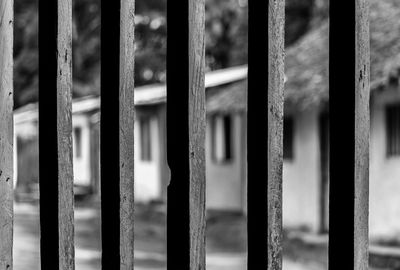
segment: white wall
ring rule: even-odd
[[[78,127],[81,128],[81,156],[77,158],[77,154],[75,133],[73,131],[73,159],[74,181],[74,185],[90,186],[91,182],[90,149],[90,129],[88,116],[84,114],[74,114],[72,120],[73,129]]]
[[[283,168],[283,227],[296,227],[303,226],[315,231],[317,230],[318,220],[318,204],[320,173],[320,161],[318,123],[318,109],[310,109],[302,112],[296,112],[294,115],[294,126],[293,130],[294,138],[293,146],[294,156],[293,160],[285,160]]]
[[[84,114],[74,114],[72,120],[73,128],[77,127],[81,127],[81,157],[76,156],[75,142],[76,138],[73,132],[73,162],[74,180],[74,184],[88,186],[91,184],[90,164],[90,133],[88,116]],[[38,129],[36,119],[31,121],[27,121],[16,124],[14,128],[14,142],[16,142],[17,138],[26,139],[38,136]],[[14,143],[14,173],[15,177],[14,182],[14,186],[16,186],[17,174],[18,174],[17,159],[17,145],[18,144]]]
[[[371,238],[394,237],[400,239],[400,157],[386,157],[386,129],[385,106],[387,103],[400,102],[400,94],[397,89],[389,89],[376,95],[373,100],[371,108],[370,170],[370,232]]]
[[[244,181],[243,168],[243,159],[247,158],[243,154],[241,146],[245,139],[243,135],[243,129],[242,114],[235,114],[232,118],[232,160],[225,163],[217,163],[212,160],[212,153],[211,149],[212,139],[211,118],[207,116],[206,139],[206,206],[208,209],[219,210],[226,210],[239,211],[243,209],[242,197],[244,189],[243,186]]]
[[[320,165],[318,117],[318,110],[314,109],[301,112],[294,113],[293,145],[294,149],[294,156],[293,160],[285,160],[283,170],[283,222],[285,227],[307,227],[313,231],[318,229]],[[246,183],[246,157],[245,150],[246,142],[245,135],[246,127],[244,119],[247,115],[235,114],[234,119],[234,158],[231,163],[223,164],[217,164],[212,161],[211,156],[211,133],[210,116],[207,119],[206,155],[207,199],[206,204],[208,209],[231,210],[242,210],[246,211],[246,198],[247,194]]]
[[[13,162],[13,185],[15,189],[17,187],[18,173],[18,139],[24,139],[22,140],[32,139],[33,137],[37,137],[38,131],[38,122],[36,121],[27,121],[19,124],[15,124],[14,127],[13,138],[13,155],[14,153]],[[15,119],[14,122],[15,123]]]
[[[139,121],[135,121],[134,133],[135,153],[134,152],[135,158],[135,200],[145,202],[156,199],[161,199],[161,190],[160,159],[160,137],[158,121],[156,112],[150,116],[151,149],[151,161],[144,161],[140,159],[140,132]],[[167,134],[163,134],[164,137]]]

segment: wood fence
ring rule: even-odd
[[[368,269],[368,261],[369,72],[369,19],[368,0],[353,0],[347,2],[331,1],[330,8],[330,175],[330,218],[329,269]],[[204,82],[205,60],[205,0],[182,1],[168,1],[167,97],[168,163],[171,170],[171,180],[168,191],[167,240],[167,269],[205,269],[205,97]],[[284,0],[249,0],[248,97],[247,157],[248,161],[248,269],[282,269],[282,141],[284,90]],[[39,4],[39,127],[41,270],[74,269],[74,235],[71,104],[72,94],[72,0],[41,0]],[[109,1],[102,0],[101,42],[101,196],[102,246],[102,269],[134,269],[134,41],[134,0]],[[13,167],[13,0],[1,0],[0,6],[0,270],[11,270],[13,266]]]

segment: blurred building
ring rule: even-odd
[[[285,105],[287,110],[295,109],[292,113],[294,121],[294,158],[292,164],[284,166],[284,192],[283,213],[285,226],[297,226],[301,224],[313,230],[325,230],[327,226],[328,204],[327,188],[328,176],[328,137],[329,91],[342,91],[343,99],[347,98],[347,91],[354,91],[354,85],[349,85],[348,89],[328,89],[329,69],[329,35],[328,30],[329,22],[325,21],[314,27],[300,40],[286,52],[286,66]],[[371,65],[370,73],[371,85],[371,99],[370,103],[371,115],[370,162],[370,234],[372,238],[399,238],[400,212],[400,200],[398,194],[400,187],[400,90],[399,86],[400,66],[400,41],[398,33],[400,32],[400,2],[395,0],[370,0],[370,27]],[[342,179],[333,179],[333,181],[342,181]],[[344,56],[343,65],[347,64]],[[340,129],[333,132],[342,132]]]
[[[146,202],[153,201],[163,201],[166,197],[166,189],[169,179],[169,171],[166,160],[166,90],[165,85],[151,85],[135,88],[136,117],[135,126],[135,176],[136,201]],[[100,168],[99,159],[100,151],[99,147],[100,123],[100,98],[92,96],[74,100],[72,105],[73,117],[73,157],[75,190],[78,195],[87,193],[98,194],[100,190],[99,186]],[[14,112],[15,135],[15,186],[17,190],[17,196],[26,193],[33,193],[37,191],[38,175],[38,113],[37,104],[29,104],[19,109]],[[206,75],[205,84],[208,92],[215,91],[219,88],[245,79],[247,74],[247,66],[242,66],[233,68],[211,72]],[[231,175],[235,176],[238,182],[242,181],[244,174],[236,175],[237,170],[224,169]],[[219,123],[217,140],[224,139],[220,135],[225,129]],[[236,201],[239,190],[233,195],[236,209],[242,209]],[[220,160],[224,150],[218,149],[217,154]],[[229,168],[241,167],[238,162]],[[226,179],[230,175],[221,175]],[[222,142],[214,142],[219,146]],[[236,153],[238,159],[240,155]]]
[[[304,37],[286,51],[285,117],[284,122],[283,213],[285,227],[302,228],[316,232],[326,231],[328,224],[329,130],[328,47],[329,42],[328,21],[315,25]],[[398,37],[400,30],[400,2],[393,0],[371,0],[371,98],[370,191],[370,230],[372,237],[396,237],[400,232],[400,146],[400,41]],[[207,208],[214,210],[246,212],[246,141],[247,67],[241,66],[207,73],[206,77],[207,113],[206,148]],[[165,85],[151,85],[135,89],[136,116],[135,129],[135,195],[138,202],[165,201],[169,175],[166,159],[166,94]],[[98,97],[89,97],[73,101],[74,170],[77,192],[99,193],[99,112],[100,102]],[[15,182],[17,189],[23,189],[37,181],[37,105],[32,104],[15,111],[16,152],[18,156]],[[347,91],[354,91],[354,85],[346,89],[331,89],[331,91],[342,91],[345,100]]]

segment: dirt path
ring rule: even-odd
[[[38,207],[27,204],[15,204],[14,258],[14,270],[39,270],[39,228]],[[93,208],[77,208],[75,211],[76,234],[75,238],[76,248],[76,269],[83,270],[94,270],[101,269],[100,264],[100,228],[98,211]],[[137,241],[135,253],[136,265],[136,270],[158,270],[165,269],[166,262],[165,251],[165,247],[164,226],[158,226],[156,222],[149,222],[149,220],[157,220],[157,218],[142,217],[136,221]],[[243,252],[216,252],[216,248],[210,247],[207,256],[207,270],[242,270],[246,269],[246,254]],[[325,269],[320,264],[307,262],[295,262],[285,258],[284,263],[284,270],[320,270]],[[216,239],[211,239],[210,243],[216,242]]]

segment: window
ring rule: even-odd
[[[76,127],[73,129],[74,135],[75,157],[77,158],[81,158],[82,154],[82,128],[80,127]]]
[[[216,115],[212,117],[211,130],[212,128],[212,157],[213,161],[221,163],[222,162],[227,162],[233,159],[232,152],[232,120],[230,115]]]
[[[140,157],[142,161],[151,161],[151,132],[150,121],[150,117],[142,117],[139,122],[140,134]]]
[[[400,155],[400,104],[397,104],[393,105],[388,105],[386,108],[386,136],[387,140],[386,147],[386,152],[388,157],[392,156],[396,156]]]
[[[293,147],[293,136],[294,126],[294,122],[292,117],[284,117],[283,126],[283,158],[287,160],[291,160],[294,158]]]

